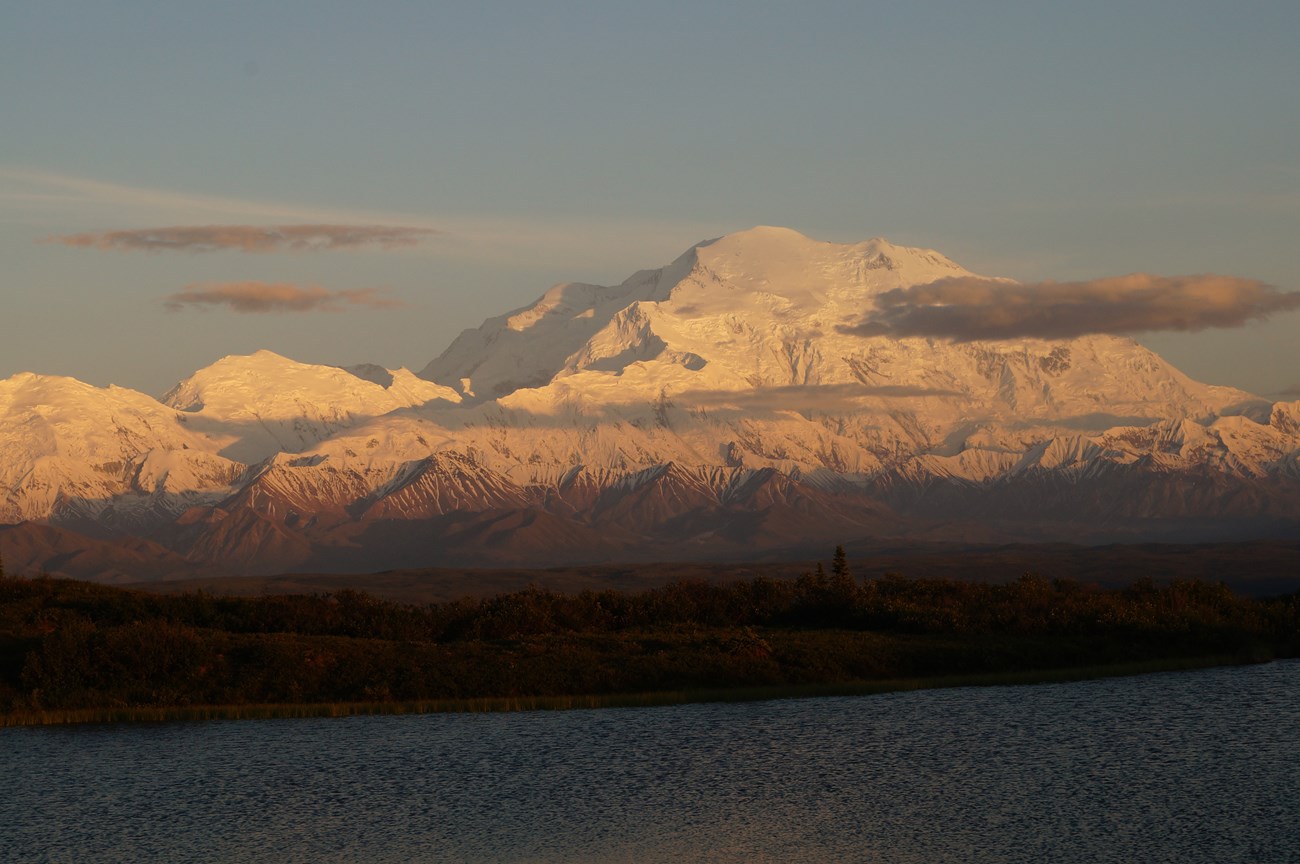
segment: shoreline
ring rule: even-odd
[[[0,714],[0,728],[90,724],[187,722],[454,713],[504,713],[508,712],[663,707],[687,704],[745,702],[841,696],[863,696],[919,690],[998,686],[1029,686],[1273,662],[1284,658],[1251,654],[1221,654],[1030,670],[811,684],[659,691],[592,695],[486,697],[411,701],[320,703],[268,703],[161,707],[155,706],[28,711]]]

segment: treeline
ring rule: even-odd
[[[888,578],[859,583],[839,556],[831,568],[791,580],[756,579],[726,584],[684,581],[636,594],[612,591],[559,594],[535,588],[491,598],[417,606],[388,602],[352,590],[320,596],[220,597],[199,593],[169,597],[65,580],[0,578],[0,712],[69,708],[407,700],[588,694],[823,683],[1090,665],[1204,655],[1294,656],[1300,652],[1300,596],[1258,600],[1236,596],[1221,584],[1139,582],[1117,591],[1028,575],[1004,585]]]

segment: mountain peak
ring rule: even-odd
[[[709,241],[705,241],[699,245],[703,246],[726,240],[770,242],[775,241],[814,243],[819,242],[808,237],[797,230],[782,226],[764,225],[757,225],[750,228],[732,232]]]
[[[209,369],[223,366],[228,367],[239,367],[297,365],[305,365],[268,349],[263,348],[255,351],[250,354],[237,354],[225,355],[209,367]]]
[[[87,398],[97,398],[97,394],[121,392],[130,392],[114,385],[102,388],[69,376],[43,374],[24,371],[0,380],[0,397],[25,400],[34,404],[52,400],[61,402],[81,396]]]
[[[825,293],[840,288],[874,291],[925,283],[946,277],[972,274],[935,250],[902,246],[879,236],[854,244],[843,244],[812,239],[792,229],[772,226],[757,226],[703,243],[695,247],[696,261],[717,275],[734,281],[737,287],[765,291],[773,288],[799,290],[800,286],[817,287],[815,300],[819,302]]]
[[[419,378],[406,369],[388,370],[367,363],[353,369],[299,362],[265,349],[249,355],[228,355],[181,381],[161,401],[174,410],[197,416],[199,425],[227,437],[222,455],[244,462],[258,461],[278,451],[299,452],[342,429],[400,409],[421,405],[437,400],[457,403],[460,395],[449,389]]]
[[[857,321],[878,292],[970,273],[935,251],[899,246],[879,237],[853,245],[814,240],[790,228],[762,225],[698,243],[670,264],[655,270],[638,271],[618,286],[567,284],[555,286],[531,305],[485,321],[479,328],[465,331],[419,374],[480,400],[500,398],[520,389],[540,388],[561,377],[585,369],[620,374],[628,365],[662,359],[691,371],[701,371],[723,347],[726,355],[713,369],[730,368],[738,380],[769,380],[771,373],[755,368],[768,363],[768,353],[788,354],[782,344],[821,342],[834,334],[838,325]],[[791,371],[777,383],[794,383]]]
[[[700,242],[693,248],[698,251],[707,250],[715,251],[727,250],[735,254],[769,254],[782,251],[789,252],[802,248],[823,245],[822,241],[814,240],[793,229],[777,226],[759,225]]]

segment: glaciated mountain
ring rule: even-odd
[[[280,452],[298,453],[345,429],[402,408],[442,399],[454,404],[461,399],[455,391],[416,377],[405,368],[391,371],[371,364],[348,368],[300,363],[265,350],[246,356],[227,356],[178,384],[162,398],[163,403],[190,416],[190,423],[218,437],[224,455],[245,462],[259,461]]]
[[[574,401],[599,405],[654,400],[662,390],[696,404],[763,401],[780,410],[784,401],[815,410],[852,408],[874,404],[906,405],[908,399],[966,400],[969,413],[1052,421],[1096,414],[1144,416],[1155,410],[1199,417],[1248,398],[1246,393],[1196,384],[1130,339],[1099,336],[1053,343],[1039,340],[958,344],[921,339],[862,338],[841,331],[860,322],[882,292],[950,277],[975,275],[932,250],[903,248],[878,238],[851,246],[815,241],[788,229],[760,227],[701,244],[661,270],[640,272],[617,287],[559,284],[534,304],[464,332],[421,376],[460,390],[468,399],[500,399],[523,389],[530,392],[507,404],[536,408]]]
[[[665,268],[639,272],[620,285],[608,287],[571,283],[554,286],[534,304],[499,317],[463,334],[420,374],[480,399],[500,398],[523,388],[537,388],[587,372],[619,374],[637,362],[671,366],[702,374],[685,378],[695,387],[751,388],[764,386],[813,385],[858,380],[852,375],[837,374],[838,323],[855,323],[869,307],[870,296],[883,290],[968,273],[935,251],[898,248],[879,238],[852,246],[816,242],[788,229],[761,227],[697,245]]]
[[[71,378],[23,373],[0,382],[0,504],[0,522],[61,518],[67,521],[124,519],[128,527],[133,521],[115,505],[129,500],[136,510],[151,509],[164,516],[173,515],[206,496],[223,494],[244,467],[217,454],[217,441],[189,427],[184,416],[145,395],[119,387],[97,388]]]
[[[858,336],[854,330],[882,292],[971,273],[937,252],[872,240],[850,245],[819,242],[783,228],[758,228],[699,244],[662,269],[639,272],[618,286],[558,284],[534,303],[466,331],[421,372],[302,364],[268,352],[225,358],[180,383],[159,402],[129,391],[27,375],[0,382],[0,448],[6,521],[37,520],[104,532],[138,531],[197,564],[266,571],[305,567],[360,570],[435,563],[517,563],[734,556],[862,538],[990,540],[1234,536],[1295,532],[1300,524],[1300,403],[1269,403],[1238,390],[1196,383],[1130,338],[967,342]]]
[[[212,505],[254,489],[277,464],[343,430],[404,407],[441,400],[460,401],[457,393],[416,377],[406,369],[390,370],[370,366],[352,370],[299,363],[265,351],[250,356],[224,358],[175,386],[161,401],[121,387],[98,388],[70,378],[22,373],[0,383],[0,522],[47,520],[66,525],[110,531],[155,529],[198,505]]]
[[[484,448],[497,469],[543,480],[558,466],[629,469],[667,461],[866,477],[895,469],[980,480],[1006,473],[1043,441],[1168,420],[1207,421],[1225,412],[1267,410],[1266,404],[1241,391],[1196,383],[1129,338],[1096,336],[1060,341],[1028,340],[976,343],[856,336],[851,333],[883,291],[971,273],[934,251],[896,246],[878,238],[851,246],[818,242],[784,228],[757,228],[696,246],[665,269],[640,272],[619,286],[559,285],[536,303],[465,332],[420,374],[461,391],[467,400],[491,406],[480,414],[497,431]]]

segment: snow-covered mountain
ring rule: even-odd
[[[297,453],[359,423],[403,408],[444,400],[454,404],[461,400],[457,392],[417,377],[405,369],[390,371],[374,365],[346,368],[299,363],[265,350],[246,356],[228,356],[179,383],[161,399],[164,404],[189,416],[185,419],[195,428],[209,430],[220,443],[223,455],[245,462],[260,461],[280,452]]]
[[[147,396],[121,387],[96,388],[71,378],[22,373],[0,382],[0,521],[13,523],[28,520],[82,521],[121,518],[121,504],[129,504],[126,510],[173,517],[196,502],[221,496],[237,478],[245,466],[220,456],[218,442],[189,426],[182,415]]]
[[[937,252],[872,239],[852,246],[814,241],[786,228],[757,228],[700,244],[661,269],[639,272],[618,286],[558,284],[534,303],[466,331],[422,371],[301,364],[268,352],[223,359],[178,384],[159,402],[133,391],[23,373],[0,384],[0,522],[40,521],[102,534],[142,534],[194,562],[265,571],[304,566],[339,569],[460,562],[599,560],[638,557],[719,557],[865,537],[952,539],[1084,539],[1293,531],[1300,522],[1300,403],[1272,404],[1235,389],[1198,384],[1131,339],[1110,336],[966,343],[855,334],[880,293],[970,273]]]

